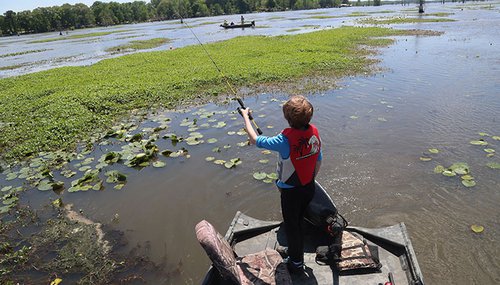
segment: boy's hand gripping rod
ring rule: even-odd
[[[248,112],[248,116],[250,120],[255,127],[259,135],[262,135],[263,133],[262,131],[255,122],[252,115],[249,113]],[[241,108],[246,109],[243,102],[240,98],[236,98],[241,107],[242,108],[238,107],[237,109],[240,115],[242,115]]]

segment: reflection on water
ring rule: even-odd
[[[315,107],[314,123],[319,127],[324,149],[324,161],[318,179],[329,192],[341,211],[352,224],[367,227],[379,227],[405,221],[427,284],[495,284],[500,282],[499,226],[500,176],[498,171],[484,166],[489,162],[499,162],[500,141],[485,138],[498,153],[488,159],[482,147],[470,145],[469,141],[480,138],[479,131],[500,136],[500,79],[498,75],[500,48],[498,3],[493,10],[454,9],[454,5],[429,5],[425,11],[452,11],[458,22],[405,25],[400,27],[440,30],[446,33],[438,37],[398,37],[396,43],[377,55],[385,71],[375,76],[347,78],[341,82],[342,88],[308,96]],[[165,257],[172,266],[182,263],[179,273],[168,284],[199,284],[210,263],[195,238],[194,225],[203,218],[208,220],[223,233],[237,210],[260,219],[280,220],[279,197],[275,188],[252,178],[254,171],[273,172],[275,155],[267,155],[250,146],[238,146],[246,137],[227,133],[240,130],[243,125],[235,111],[236,103],[226,105],[208,104],[202,110],[218,112],[209,118],[202,118],[192,113],[200,110],[196,107],[186,112],[166,112],[152,115],[140,128],[156,126],[155,119],[162,115],[172,119],[166,132],[186,137],[190,131],[180,125],[185,117],[210,126],[196,130],[204,135],[205,143],[191,147],[182,142],[173,147],[169,140],[159,139],[159,150],[187,148],[191,158],[160,158],[167,163],[166,168],[120,169],[128,175],[128,184],[121,190],[108,189],[100,192],[62,193],[62,199],[68,203],[73,203],[92,219],[108,224],[117,213],[120,222],[111,226],[123,231],[132,245],[148,243],[151,247],[151,257],[158,261]],[[286,95],[262,94],[245,99],[245,103],[253,109],[256,120],[267,135],[274,135],[286,126],[279,107]],[[478,185],[472,188],[465,188],[457,177],[449,178],[432,172],[437,164],[448,166],[456,162],[467,162]],[[231,170],[204,160],[209,156],[227,160],[238,156],[244,163]],[[44,203],[56,194],[32,191],[26,199],[34,203]],[[440,149],[431,162],[422,162],[418,158],[430,148]],[[110,146],[98,146],[96,156],[121,146],[116,142]],[[486,231],[479,235],[469,230],[472,224],[484,225]],[[214,126],[222,120],[228,125],[220,129]],[[218,142],[211,144],[205,142],[210,138],[216,138]],[[259,163],[258,159],[270,159],[268,164]],[[285,17],[295,12],[279,13]],[[222,152],[212,152],[218,145]]]

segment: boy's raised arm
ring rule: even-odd
[[[241,108],[241,113],[244,120],[245,125],[245,129],[249,137],[250,144],[256,144],[257,134],[255,131],[249,118],[249,113],[251,112],[249,108]]]

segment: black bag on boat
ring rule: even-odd
[[[316,262],[321,265],[328,265],[336,267],[341,272],[345,272],[354,270],[368,272],[378,271],[382,266],[379,261],[378,254],[378,247],[373,245],[368,245],[366,240],[354,233],[347,231],[343,231],[335,236],[335,242],[328,246],[321,246],[316,249]]]

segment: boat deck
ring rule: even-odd
[[[369,244],[377,245],[379,257],[382,267],[380,272],[353,272],[339,274],[337,270],[329,266],[317,264],[315,260],[317,246],[326,246],[334,242],[328,234],[306,222],[304,224],[306,230],[305,241],[305,256],[306,274],[299,276],[292,275],[293,284],[375,284],[389,282],[388,274],[392,273],[394,284],[400,285],[405,284],[423,284],[422,275],[419,268],[404,223],[378,229],[368,229],[348,226],[348,230],[361,234]],[[281,226],[281,222],[272,222],[258,220],[238,212],[235,216],[225,236],[238,256],[242,256],[269,248],[276,249],[277,245],[286,246],[285,234]],[[220,278],[215,269],[211,268],[202,284],[230,284]]]

